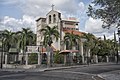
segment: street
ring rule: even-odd
[[[104,79],[106,80],[119,80],[120,78],[120,65],[114,64],[110,64],[106,65],[89,65],[89,66],[87,65],[83,67],[84,66],[80,67],[76,67],[75,69],[75,67],[67,69],[53,70],[42,72],[11,72],[3,71],[5,72],[1,71],[0,74],[0,80],[104,80]],[[105,78],[103,79],[101,78]]]

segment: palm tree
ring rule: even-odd
[[[5,57],[5,63],[6,65],[8,61],[7,58],[7,54],[8,54],[10,49],[13,45],[13,43],[14,37],[12,36],[16,33],[6,30],[4,30],[2,36],[3,34],[3,51],[7,53]]]
[[[3,44],[4,42],[4,46],[7,52],[9,52],[9,50],[13,44],[14,39],[15,40],[13,36],[15,33],[7,30],[4,30],[3,34],[4,40]]]
[[[19,39],[18,41],[18,45],[19,49],[23,52],[22,63],[23,63],[24,59],[25,55],[24,57],[26,48],[27,45],[30,45],[31,42],[34,37],[33,36],[34,33],[32,33],[34,32],[29,29],[31,28],[22,28],[22,31],[19,31],[16,33]]]
[[[73,34],[73,32],[71,33],[66,33],[64,37],[64,41],[66,45],[66,49],[68,50],[72,50],[74,46],[74,49],[78,49],[79,51],[80,41],[80,36],[78,35]],[[73,64],[73,56],[70,56],[70,63]],[[80,58],[80,57],[79,56],[79,58]]]
[[[108,40],[105,41],[106,49],[105,47],[105,51],[106,55],[105,53],[107,60],[108,63],[109,61],[109,57],[108,56],[112,57],[114,54],[113,55],[114,51],[114,47],[115,49],[113,40],[108,39]]]
[[[93,47],[91,49],[91,54],[93,58],[93,60],[96,60],[93,62],[98,63],[98,55],[100,51],[100,42],[101,38],[95,38],[97,39],[93,39]]]
[[[75,46],[79,43],[80,39],[80,36],[78,35],[73,34],[73,32],[71,33],[66,33],[64,37],[64,41],[66,44],[66,49],[69,49],[67,50],[72,49],[73,49],[73,46]],[[77,45],[77,47],[78,47],[78,46]]]
[[[90,63],[91,51],[91,50],[94,46],[94,42],[93,42],[95,38],[95,36],[93,34],[89,33],[88,34],[84,33],[82,37],[86,39],[88,41],[84,42],[84,48],[86,52],[87,61],[88,65]]]
[[[58,41],[59,35],[59,33],[57,29],[57,26],[49,27],[51,26],[45,26],[45,28],[41,29],[40,32],[41,33],[44,35],[43,45],[46,47],[48,46],[49,48],[47,52],[49,52],[47,53],[51,55],[49,56],[48,57],[48,61],[47,62],[48,66],[52,66],[52,59],[53,61],[52,57],[53,59],[53,54],[49,51],[51,47],[52,42],[53,44],[53,39],[57,39],[55,40]]]

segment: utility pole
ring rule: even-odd
[[[2,39],[2,45],[1,56],[1,62],[0,67],[2,70],[3,66],[3,37]]]
[[[118,40],[117,52],[117,64],[119,61],[119,50],[120,42],[120,28],[118,28],[118,34],[117,32],[118,36],[118,38],[119,42]]]

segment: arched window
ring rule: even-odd
[[[53,18],[53,23],[57,22],[56,21],[56,15],[54,13]]]
[[[51,15],[49,15],[49,25],[51,22]]]

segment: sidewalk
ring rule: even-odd
[[[17,68],[6,68],[0,69],[0,71],[5,71],[18,72],[41,72],[55,70],[66,69],[73,68],[82,67],[95,66],[109,65],[118,65],[115,63],[99,63],[97,64],[83,65],[77,65],[71,66],[57,67],[41,68],[35,68],[31,69]]]

